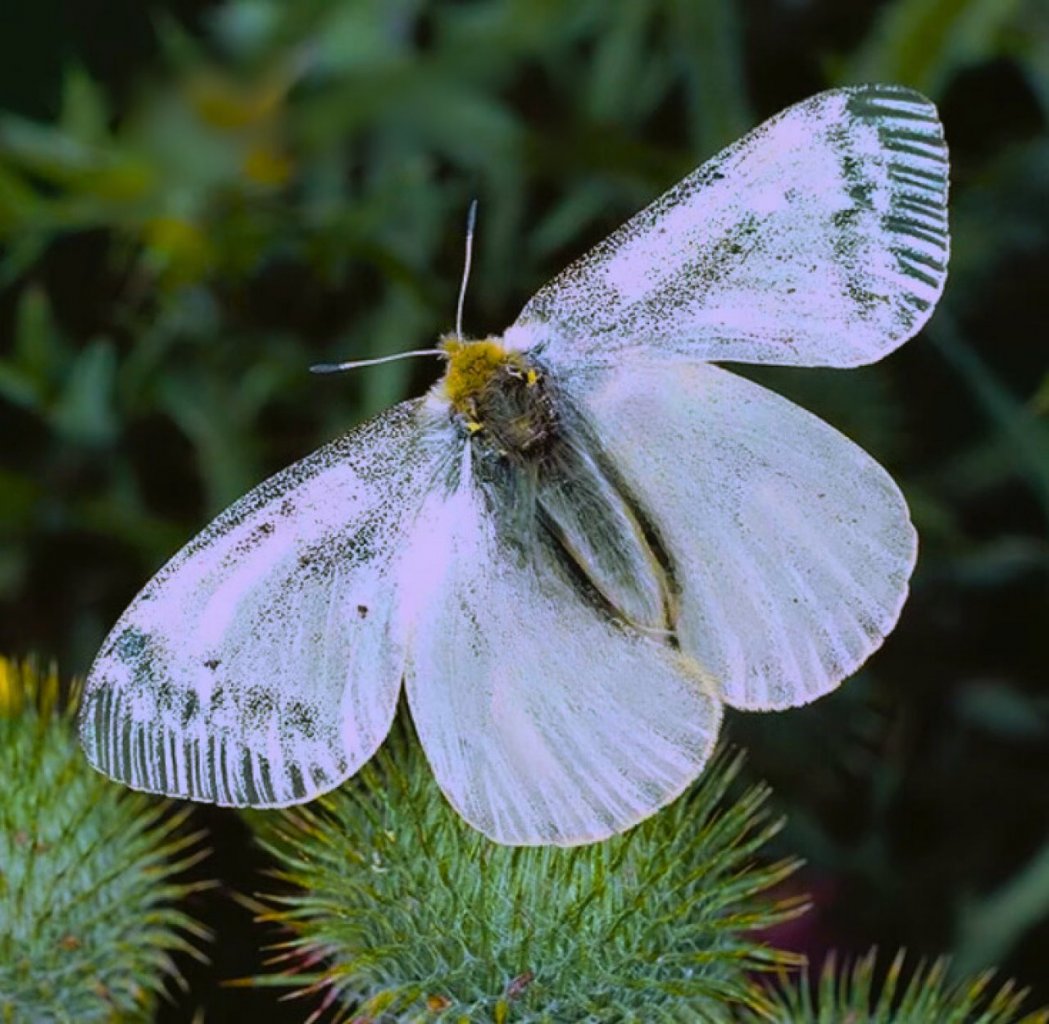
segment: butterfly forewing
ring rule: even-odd
[[[278,474],[231,506],[157,574],[122,616],[107,639],[88,677],[81,714],[81,736],[89,758],[97,768],[137,789],[229,805],[276,806],[308,800],[341,782],[371,756],[387,733],[396,705],[405,657],[403,616],[397,615],[396,559],[435,473],[432,457],[420,442],[416,403],[404,403]]]
[[[824,92],[782,112],[710,160],[549,283],[527,304],[506,338],[520,347],[539,346],[552,365],[565,369],[614,358],[625,349],[674,352],[701,359],[805,365],[849,366],[875,361],[914,334],[926,321],[943,288],[949,247],[946,208],[948,181],[947,152],[935,107],[917,92],[900,87],[862,86]]]

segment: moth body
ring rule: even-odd
[[[443,793],[466,820],[500,843],[575,845],[623,831],[677,797],[703,769],[717,740],[723,707],[770,711],[807,704],[834,689],[876,650],[900,616],[918,550],[904,495],[874,459],[827,423],[718,363],[849,367],[877,361],[914,335],[930,317],[946,281],[948,154],[935,105],[909,88],[864,84],[822,93],[790,107],[708,161],[538,291],[503,334],[470,341],[461,336],[462,290],[454,334],[440,340],[447,372],[426,397],[402,402],[259,485],[214,520],[155,575],[114,625],[85,682],[80,734],[91,764],[134,788],[235,806],[285,806],[317,797],[352,776],[384,742],[404,691],[417,734]]]

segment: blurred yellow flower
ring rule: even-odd
[[[12,718],[20,714],[28,707],[34,707],[46,719],[58,705],[60,693],[59,679],[56,666],[52,664],[46,671],[42,671],[32,660],[18,662],[0,655],[0,718]]]
[[[170,215],[162,215],[149,219],[143,226],[143,239],[149,251],[157,272],[168,278],[170,283],[188,283],[200,279],[213,266],[214,254],[212,244],[200,226],[187,218]]]
[[[243,170],[246,177],[254,184],[272,188],[279,187],[287,183],[292,173],[294,165],[290,157],[275,146],[264,142],[248,149],[243,160]]]
[[[213,71],[202,71],[188,81],[187,91],[191,104],[200,118],[212,126],[227,129],[239,129],[262,121],[273,115],[283,103],[289,84],[287,75],[272,73],[256,82],[245,84]]]

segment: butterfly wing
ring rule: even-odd
[[[81,741],[93,766],[136,789],[228,805],[279,806],[307,800],[337,785],[367,760],[385,737],[395,711],[405,657],[403,631],[395,614],[394,553],[411,527],[433,473],[433,459],[420,443],[416,403],[405,402],[273,477],[228,508],[155,576],[116,623],[88,676],[80,718]]]
[[[916,537],[903,496],[887,473],[864,451],[821,420],[771,392],[728,371],[703,363],[636,360],[576,383],[575,401],[592,421],[641,518],[650,524],[665,550],[679,598],[677,631],[681,649],[718,683],[720,696],[730,705],[746,709],[778,709],[806,703],[836,687],[877,648],[898,619],[916,555]]]
[[[862,86],[824,92],[783,111],[707,162],[540,290],[505,336],[520,349],[541,346],[555,368],[607,359],[641,345],[703,359],[799,365],[851,366],[875,361],[916,333],[928,318],[943,289],[948,258],[947,214],[948,162],[942,130],[934,104],[910,89],[886,86]]]
[[[416,616],[406,676],[409,703],[418,734],[441,788],[453,806],[467,821],[500,843],[571,845],[598,840],[638,822],[674,798],[697,776],[715,744],[721,709],[699,674],[668,647],[612,621],[573,579],[565,556],[539,535],[526,556],[502,534],[488,502],[467,482],[448,500],[433,503],[418,532],[423,544],[413,559],[415,598],[427,611]]]

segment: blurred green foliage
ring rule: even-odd
[[[735,716],[728,725],[790,818],[779,849],[806,856],[818,908],[792,940],[800,948],[952,950],[966,971],[997,963],[1049,1000],[1049,359],[1046,341],[1049,233],[1049,6],[1042,0],[582,0],[569,4],[543,0],[182,0],[108,3],[17,0],[0,14],[0,649],[44,652],[81,671],[116,615],[155,569],[218,510],[267,474],[431,380],[437,368],[406,362],[321,381],[306,374],[308,363],[426,347],[453,319],[466,205],[480,198],[479,233],[466,330],[502,330],[537,286],[719,147],[779,108],[829,85],[864,79],[917,85],[940,104],[952,152],[954,248],[947,294],[928,330],[884,363],[857,371],[748,371],[837,425],[885,463],[907,492],[923,542],[919,567],[901,624],[869,667],[832,697],[786,716]]]

